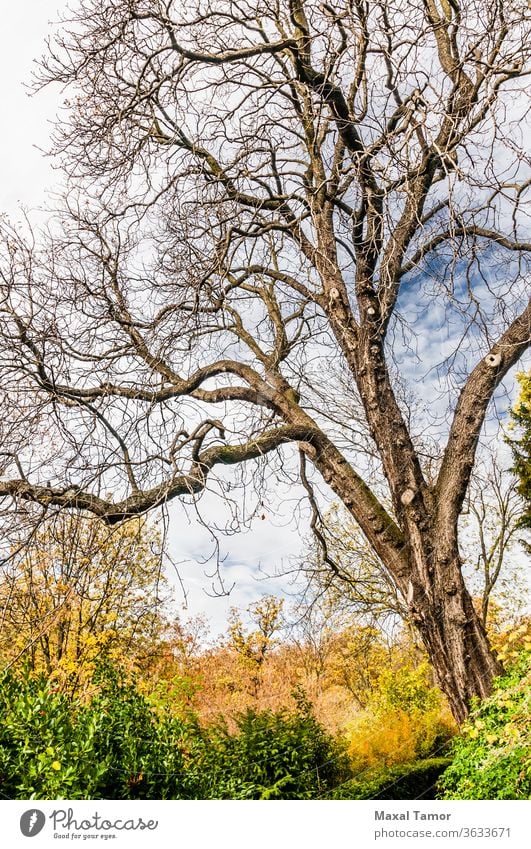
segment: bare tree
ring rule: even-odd
[[[487,624],[490,602],[496,591],[507,594],[508,582],[510,586],[509,596],[513,596],[513,601],[509,608],[518,609],[522,600],[515,597],[522,590],[525,597],[526,574],[514,575],[507,567],[508,556],[517,542],[519,522],[523,509],[523,503],[518,494],[515,478],[501,467],[495,456],[491,456],[483,467],[474,471],[467,496],[465,516],[466,526],[461,534],[462,542],[462,558],[469,561],[479,578],[481,614],[483,625]]]
[[[325,605],[324,618],[333,621],[332,610],[344,619],[340,625],[345,629],[347,620],[360,626],[369,626],[379,630],[391,630],[401,619],[408,620],[408,609],[389,572],[368,543],[349,513],[336,504],[331,507],[319,523],[317,535],[306,553],[297,564],[297,572],[306,579],[300,592],[299,615],[303,618],[308,617],[312,621],[312,609],[316,605],[318,617],[320,606]]]
[[[69,95],[55,138],[55,153],[69,181],[64,212],[44,240],[21,236],[22,228],[4,228],[2,315],[3,471],[0,490],[7,507],[29,501],[51,508],[90,511],[111,523],[213,487],[223,494],[230,483],[223,467],[239,465],[245,484],[266,455],[290,465],[294,446],[349,510],[404,597],[458,721],[466,717],[470,696],[486,696],[499,667],[463,580],[456,530],[488,405],[501,381],[529,344],[531,311],[525,295],[524,276],[530,245],[524,204],[530,179],[522,138],[528,103],[523,94],[530,44],[527,7],[518,0],[379,0],[340,0],[321,4],[295,0],[77,0],[76,10],[62,26],[41,66],[40,83],[59,82]],[[367,432],[346,445],[316,408],[308,387],[324,359],[338,365],[361,404]],[[436,471],[419,446],[430,421],[410,416],[401,389],[428,354],[424,391],[435,434],[448,439]],[[369,455],[385,480],[392,511],[368,483]],[[442,337],[439,364],[421,336]]]

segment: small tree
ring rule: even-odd
[[[228,645],[235,651],[250,675],[253,696],[256,697],[260,688],[262,671],[266,658],[275,645],[275,635],[281,627],[280,619],[284,600],[271,596],[267,596],[247,607],[247,611],[255,628],[251,632],[246,630],[239,611],[235,607],[230,610],[230,622],[228,632]]]
[[[531,530],[531,372],[518,374],[518,379],[520,387],[520,394],[517,402],[512,411],[512,418],[514,426],[519,430],[519,437],[509,440],[513,451],[514,465],[513,469],[518,479],[518,490],[524,502],[524,509],[520,518],[519,525],[522,529]],[[531,553],[531,546],[524,542],[527,548]]]
[[[96,660],[104,655],[128,665],[149,652],[164,629],[164,598],[166,583],[160,571],[160,538],[144,519],[134,519],[114,530],[97,519],[81,519],[72,515],[62,514],[41,527],[30,545],[4,562],[0,580],[0,656],[3,667],[25,663],[34,672],[42,672],[55,677],[72,691],[91,674]]]

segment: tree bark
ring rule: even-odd
[[[419,632],[435,672],[438,684],[446,696],[453,714],[458,723],[464,722],[468,714],[472,697],[483,699],[492,693],[492,679],[503,672],[503,667],[491,651],[484,626],[463,580],[457,544],[450,558],[440,551],[436,542],[432,548],[433,555],[431,559],[422,563],[412,563],[412,572],[417,578],[409,582],[407,599],[411,620]]]
[[[420,491],[410,490],[411,503],[400,502],[400,519],[399,526],[383,508],[369,512],[356,489],[351,469],[333,445],[321,439],[303,449],[360,526],[387,569],[407,603],[410,621],[419,634],[434,670],[439,685],[447,697],[451,711],[459,724],[467,718],[472,698],[485,698],[492,692],[492,679],[503,672],[503,668],[492,652],[484,626],[464,582],[458,546],[457,524],[443,529],[437,523],[437,511],[440,506],[436,491],[425,484]],[[389,479],[391,487],[397,494],[404,485],[403,475]]]

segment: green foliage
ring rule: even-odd
[[[106,765],[96,788],[98,798],[125,799],[147,799],[194,798],[194,770],[184,770],[184,760],[189,734],[195,729],[174,718],[159,719],[146,698],[136,688],[111,667],[103,667],[95,677],[95,683],[101,685],[93,700],[79,712],[80,727],[95,724],[92,756],[95,761]]]
[[[523,651],[516,662],[505,675],[495,682],[495,690],[490,698],[475,705],[468,721],[463,727],[461,735],[455,739],[452,749],[453,762],[442,778],[441,785],[446,799],[531,799],[531,734],[529,720],[531,713],[531,689],[530,652]]]
[[[212,731],[206,759],[207,768],[214,782],[214,798],[293,799],[311,799],[325,794],[348,775],[348,762],[342,745],[328,734],[317,722],[307,701],[299,695],[296,711],[292,713],[248,710],[237,719],[237,733],[230,734],[225,723],[219,723]]]
[[[93,760],[94,723],[88,721],[82,729],[77,723],[70,703],[66,696],[53,690],[44,678],[30,679],[19,679],[7,673],[0,681],[0,709],[2,716],[0,731],[0,789],[3,795],[12,798],[81,798],[94,795],[106,765]]]
[[[130,685],[121,681],[113,671],[107,668],[99,674],[100,689],[87,705],[58,691],[44,678],[20,678],[7,673],[0,681],[0,702],[3,718],[0,734],[0,789],[3,795],[13,798],[33,798],[38,799],[61,798],[77,799],[86,798],[186,798],[188,788],[176,782],[177,771],[183,772],[183,759],[180,746],[185,730],[174,720],[158,723],[144,698]]]
[[[385,769],[373,769],[364,771],[360,776],[349,781],[344,784],[334,792],[332,799],[383,799],[387,800],[396,799],[434,799],[438,780],[450,763],[450,759],[446,757],[421,760],[411,763],[401,764]]]
[[[213,726],[201,726],[190,711],[185,720],[161,715],[137,689],[109,666],[103,666],[94,679],[95,692],[86,703],[55,690],[45,678],[5,674],[0,680],[0,708],[4,720],[0,728],[0,793],[9,798],[56,799],[106,798],[111,799],[311,799],[328,792],[349,775],[344,748],[318,724],[307,701],[299,695],[295,712],[248,711],[237,719],[236,729],[231,732],[222,720]]]
[[[518,400],[512,411],[512,427],[517,430],[518,434],[517,438],[508,440],[513,452],[513,470],[519,480],[518,491],[524,501],[524,511],[519,524],[524,529],[531,530],[531,372],[516,375],[520,386],[520,392]]]

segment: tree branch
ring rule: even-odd
[[[177,474],[165,481],[147,490],[137,492],[117,502],[101,498],[95,494],[72,487],[67,489],[30,483],[24,479],[0,481],[0,498],[9,497],[56,507],[81,510],[90,512],[112,525],[150,510],[178,496],[195,495],[204,490],[210,471],[217,465],[235,465],[264,455],[287,443],[302,440],[311,442],[317,435],[306,427],[286,425],[270,430],[242,444],[213,446],[198,454],[187,474]]]
[[[465,496],[474,462],[477,443],[488,405],[496,388],[510,369],[531,344],[531,301],[525,310],[519,315],[491,349],[485,358],[476,365],[461,392],[452,423],[437,482],[438,502],[437,525],[441,531],[448,532],[457,520]]]

